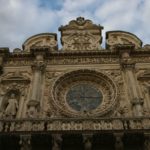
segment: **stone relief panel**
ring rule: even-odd
[[[64,37],[62,37],[62,40],[64,44],[63,49],[63,50],[78,51],[94,50],[100,50],[100,40],[101,40],[100,36],[93,36],[90,32],[86,31],[77,31],[74,33],[72,33],[72,35]]]
[[[52,87],[55,81],[56,80],[58,80],[56,79],[64,73],[64,72],[54,70],[52,71],[46,71],[45,76],[45,85],[43,99],[43,107],[41,111],[42,115],[42,116],[47,117],[56,117],[60,116],[60,114],[57,108],[58,107],[53,106],[52,99]]]
[[[19,72],[11,72],[6,74],[1,77],[0,88],[1,93],[0,94],[0,117],[3,118],[12,118],[10,119],[16,118],[20,118],[25,105],[24,106],[25,101],[27,98],[27,93],[30,81],[30,79],[26,76],[24,76],[21,72],[17,71]],[[24,74],[26,74],[25,72]]]
[[[86,57],[74,57],[70,56],[68,57],[53,57],[52,59],[48,60],[47,59],[47,64],[52,65],[69,64],[69,65],[72,64],[70,65],[81,64],[100,64],[105,63],[103,64],[115,63],[119,63],[119,58],[115,58],[101,57],[96,57],[98,56],[94,57],[88,57],[90,56]]]
[[[31,66],[32,62],[33,63],[31,59],[24,60],[20,60],[10,59],[9,60],[5,62],[4,66],[7,66],[5,67],[10,66]]]
[[[118,96],[118,101],[117,106],[113,114],[114,117],[128,117],[132,114],[130,113],[131,111],[131,107],[127,100],[126,94],[127,96],[127,91],[125,89],[125,84],[122,72],[120,71],[122,70],[101,70],[101,72],[105,74],[110,78],[113,80],[117,87],[118,94],[117,98]]]

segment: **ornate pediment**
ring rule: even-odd
[[[121,45],[133,44],[135,47],[135,49],[141,48],[142,44],[142,41],[135,35],[128,32],[122,31],[110,31],[106,33],[106,48],[110,49],[114,49],[116,45],[120,44]]]
[[[12,83],[30,83],[30,79],[27,77],[23,75],[21,75],[23,74],[19,72],[15,72],[13,73],[9,73],[6,75],[2,77],[1,82],[2,84],[6,84],[5,83],[7,84]]]
[[[87,30],[92,29],[103,29],[103,27],[99,25],[93,24],[93,22],[92,21],[87,19],[85,21],[84,17],[79,17],[75,20],[71,20],[68,25],[62,26],[58,29],[61,31],[65,29],[67,30],[68,29],[89,29]]]
[[[91,20],[86,20],[82,17],[79,17],[75,20],[70,21],[68,25],[62,26],[59,29],[60,32],[61,30],[61,42],[63,46],[63,50],[72,51],[76,51],[93,50],[98,50],[101,48],[100,45],[102,41],[101,31],[103,28],[102,26],[93,24]]]
[[[43,34],[38,34],[31,37],[26,40],[23,45],[23,50],[29,52],[30,52],[30,49],[34,47],[47,47],[52,51],[54,51],[58,49],[57,39],[57,35],[53,33],[41,33]]]

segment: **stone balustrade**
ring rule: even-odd
[[[0,122],[0,132],[3,133],[8,133],[13,132],[11,133],[20,132],[36,132],[55,131],[101,131],[105,131],[109,132],[116,131],[140,131],[144,132],[145,129],[146,131],[150,130],[150,117],[144,117],[146,118],[141,117],[143,118],[117,118],[105,119],[101,118],[91,119],[81,119],[73,118],[67,119],[69,118],[63,119],[56,118],[50,119],[22,119],[16,120],[18,119],[12,120],[1,119]]]

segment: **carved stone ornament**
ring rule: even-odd
[[[61,26],[59,29],[60,32],[61,30],[62,39],[61,37],[61,42],[63,46],[62,50],[73,51],[80,51],[93,50],[97,50],[101,49],[100,45],[102,41],[101,31],[103,28],[102,26],[93,24],[91,20],[86,20],[82,17],[79,17],[75,20],[70,21],[68,25],[64,26]]]
[[[30,79],[26,76],[25,76],[19,71],[14,71],[16,72],[11,72],[7,74],[4,74],[1,79],[1,83],[4,84],[17,83],[22,84],[20,83],[24,84],[22,83],[26,84],[30,83]]]
[[[33,62],[33,64],[31,66],[31,67],[33,70],[34,71],[39,71],[43,72],[44,71],[46,66],[45,62],[41,61],[37,61]]]
[[[64,75],[63,75],[56,80],[53,86],[52,92],[51,94],[52,96],[51,101],[52,105],[58,109],[59,109],[59,112],[65,116],[75,117],[76,116],[80,117],[89,116],[102,116],[113,110],[116,104],[117,100],[117,90],[116,86],[113,81],[104,74],[100,72],[98,72],[91,70],[78,70],[70,72],[69,72]],[[88,92],[84,92],[84,90],[88,90]],[[86,96],[86,93],[90,93],[88,94]]]
[[[30,52],[31,47],[44,47],[42,46],[50,47],[48,48],[52,51],[54,51],[58,49],[57,36],[55,33],[41,33],[43,34],[38,34],[31,37],[26,40],[23,45],[23,50],[29,52]]]
[[[64,50],[77,51],[92,50],[99,50],[100,48],[100,36],[95,36],[90,33],[91,32],[85,31],[76,31],[75,33],[67,37],[63,37],[62,40],[64,44],[63,49]]]
[[[122,45],[127,44],[131,44],[135,45],[135,49],[141,48],[142,44],[142,41],[135,35],[128,32],[122,31],[110,31],[106,33],[106,48],[110,49],[114,49],[116,45],[120,44]]]

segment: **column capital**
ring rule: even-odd
[[[132,69],[130,70],[135,69],[135,62],[134,62],[130,59],[124,59],[126,60],[122,59],[121,61],[121,65],[122,69]]]
[[[44,71],[46,67],[46,63],[43,61],[34,61],[32,65],[31,66],[32,70],[35,71],[39,71],[43,72]]]
[[[115,46],[120,56],[120,63],[122,67],[122,69],[134,69],[135,67],[135,62],[131,59],[130,55],[133,50],[135,49],[135,45],[133,44],[118,44]]]

